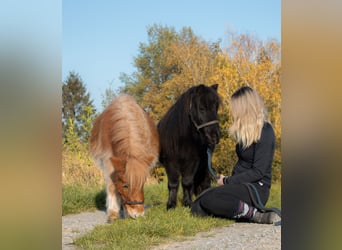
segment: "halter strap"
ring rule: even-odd
[[[215,180],[218,180],[220,177],[214,170],[212,167],[212,150],[210,148],[209,146],[207,149],[208,166],[208,168],[209,172]]]
[[[201,128],[215,124],[218,124],[219,122],[218,120],[214,120],[204,123],[200,125],[198,125],[193,119],[191,115],[191,119],[193,123],[197,130],[201,129]]]
[[[144,200],[142,201],[130,201],[124,200],[122,197],[122,202],[125,206],[125,204],[130,205],[140,205],[144,204]]]
[[[218,120],[214,120],[198,125],[193,118],[191,111],[192,109],[192,100],[191,98],[190,105],[190,115],[189,113],[192,122],[196,128],[198,132],[201,128],[206,127],[214,124],[218,124],[219,122]]]

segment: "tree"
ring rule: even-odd
[[[121,74],[120,80],[126,84],[120,91],[134,96],[138,103],[142,103],[142,98],[145,94],[154,90],[160,85],[172,77],[172,75],[177,69],[174,65],[166,64],[166,58],[170,55],[169,44],[177,39],[177,34],[174,28],[165,26],[153,25],[147,29],[148,38],[148,44],[140,43],[138,56],[134,58],[134,64],[137,69],[137,71],[130,76],[126,74]]]
[[[86,90],[85,86],[81,78],[78,74],[74,72],[70,72],[65,82],[62,83],[62,130],[64,143],[74,143],[68,140],[71,131],[73,135],[73,139],[76,135],[79,138],[80,142],[87,142],[89,135],[91,127],[92,122],[94,118],[96,110],[93,104],[93,100],[90,100],[90,94]]]
[[[105,89],[105,93],[101,95],[102,97],[101,106],[102,104],[103,109],[105,109],[112,101],[116,96],[116,92],[113,88],[113,83],[111,82],[108,87],[108,88]]]
[[[217,55],[222,52],[218,48],[218,43],[209,44],[204,41],[195,35],[190,27],[183,27],[179,33],[172,27],[154,25],[148,28],[148,44],[140,43],[140,50],[138,55],[135,59],[134,64],[137,69],[131,76],[124,74],[121,77],[121,81],[125,83],[125,87],[121,88],[121,92],[127,93],[135,97],[138,102],[145,110],[149,112],[153,119],[159,120],[166,110],[179,96],[183,92],[191,86],[202,83],[211,84],[211,78],[214,71]]]
[[[274,180],[281,180],[281,160],[280,147],[281,143],[280,104],[281,100],[280,75],[280,45],[274,40],[263,42],[249,34],[228,34],[228,48],[221,49],[219,42],[209,43],[194,34],[191,28],[185,27],[178,33],[174,28],[154,25],[148,29],[148,43],[140,45],[139,55],[135,59],[134,64],[137,70],[130,75],[123,74],[120,79],[125,85],[120,91],[134,96],[138,102],[157,123],[167,110],[185,90],[192,86],[202,83],[208,85],[215,83],[219,84],[218,92],[222,100],[219,115],[222,136],[213,156],[213,165],[218,172],[229,175],[237,159],[235,152],[235,142],[229,135],[227,131],[232,123],[232,117],[230,113],[229,100],[234,91],[244,85],[248,85],[256,89],[264,99],[269,112],[270,121],[275,129],[277,144],[274,160],[273,171]]]

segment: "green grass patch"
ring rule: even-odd
[[[72,214],[87,211],[94,211],[97,209],[101,210],[105,208],[106,192],[104,187],[99,186],[95,186],[91,187],[79,185],[64,185],[62,188],[62,215]]]
[[[165,242],[169,242],[179,240],[184,240],[186,236],[192,236],[201,231],[206,231],[214,227],[229,225],[233,221],[215,218],[199,218],[191,216],[189,208],[179,207],[166,213],[164,204],[146,210],[146,215],[135,220],[129,219],[118,220],[110,224],[96,227],[93,231],[82,237],[77,239],[75,243],[83,249],[147,249],[154,245],[155,245]]]
[[[145,212],[145,216],[135,220],[131,219],[121,219],[109,224],[98,226],[92,231],[84,236],[77,239],[74,243],[84,249],[147,249],[154,245],[165,242],[169,242],[177,240],[183,240],[188,236],[194,236],[197,232],[210,230],[211,228],[225,226],[231,224],[233,221],[223,219],[207,217],[205,218],[200,218],[192,216],[189,208],[182,207],[180,200],[177,208],[166,212],[166,202],[168,197],[166,183],[161,184],[145,186],[145,203],[147,207]]]
[[[176,209],[166,211],[166,203],[168,195],[166,183],[150,185],[145,187],[145,204],[148,208],[146,210],[146,215],[135,220],[131,219],[124,219],[118,220],[112,223],[95,227],[92,231],[76,240],[75,244],[83,249],[147,249],[154,245],[169,242],[183,240],[187,237],[192,236],[201,231],[207,231],[212,228],[226,226],[234,222],[231,220],[209,217],[201,218],[192,216],[189,208],[182,207],[180,200]],[[88,198],[83,202],[78,202],[80,210],[83,204],[93,201],[93,205],[84,205],[87,210],[94,209],[99,206],[105,206],[105,193],[103,189],[95,189],[86,196]],[[270,198],[266,206],[269,207],[276,207],[280,208],[280,195],[281,187],[279,182],[272,185]],[[97,200],[98,204],[94,204],[95,196],[103,198]],[[92,199],[89,196],[94,195]]]
[[[279,182],[275,183],[273,183],[271,187],[269,200],[267,201],[266,206],[267,207],[272,207],[281,208],[281,183]]]

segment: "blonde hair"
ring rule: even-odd
[[[229,129],[229,132],[233,138],[245,148],[249,147],[252,143],[256,142],[260,139],[263,126],[265,122],[269,122],[266,108],[265,107],[263,99],[260,96],[253,88],[247,86],[243,86],[236,91],[232,96],[230,100],[230,104],[231,112],[233,119],[233,123]]]

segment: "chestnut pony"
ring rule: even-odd
[[[91,132],[90,143],[90,153],[97,165],[103,169],[107,185],[106,189],[107,193],[106,202],[108,221],[111,221],[120,218],[120,211],[124,211],[124,216],[134,218],[144,215],[144,196],[143,187],[151,169],[158,160],[159,148],[159,138],[156,126],[148,115],[136,102],[131,96],[125,95],[118,95],[111,103],[96,119]]]

